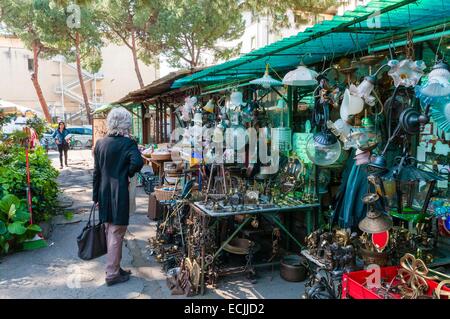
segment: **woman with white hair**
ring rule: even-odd
[[[131,113],[121,106],[111,110],[107,118],[107,136],[97,141],[94,151],[93,199],[98,206],[100,219],[106,225],[107,250],[106,283],[109,286],[129,280],[131,272],[123,270],[120,266],[122,255],[122,243],[129,221],[129,181],[143,166],[143,161],[135,141],[129,137],[132,123]]]

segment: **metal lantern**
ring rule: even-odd
[[[358,226],[363,232],[370,234],[376,234],[381,233],[387,231],[392,228],[393,224],[392,219],[383,212],[376,208],[375,205],[379,198],[378,194],[368,194],[364,196],[363,201],[368,206],[368,210],[365,218],[361,220]]]
[[[381,177],[383,182],[384,194],[391,212],[394,213],[414,214],[426,212],[435,185],[438,180],[442,180],[441,177],[431,172],[425,171],[416,167],[416,158],[408,156],[404,156],[395,158],[396,165],[387,171],[387,173]]]

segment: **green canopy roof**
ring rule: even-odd
[[[324,21],[309,28],[302,32],[246,54],[238,58],[212,67],[175,81],[171,88],[178,88],[188,85],[199,84],[227,83],[247,79],[257,78],[264,73],[266,62],[277,71],[287,71],[296,67],[304,55],[303,62],[308,65],[320,62],[326,56],[330,59],[356,52],[367,50],[368,46],[383,38],[386,44],[393,35],[424,26],[446,23],[450,21],[450,1],[446,0],[373,0],[364,6],[358,6],[354,11],[348,11],[342,16],[336,16],[331,20]]]

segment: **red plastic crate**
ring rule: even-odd
[[[364,286],[366,282],[366,278],[374,272],[371,271],[364,270],[348,273],[343,275],[342,286],[342,299],[352,298],[355,299],[383,299],[383,297],[378,295],[374,292],[368,289]],[[380,272],[381,278],[386,282],[390,282],[397,274],[399,266],[393,266],[389,267],[381,267]],[[427,292],[427,296],[432,296],[435,289],[438,285],[435,281],[427,280],[429,288]],[[394,297],[399,299],[402,297],[399,295],[394,295]],[[450,291],[450,289],[443,287],[443,290]],[[396,282],[394,279],[393,286]]]

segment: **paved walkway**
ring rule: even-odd
[[[91,198],[92,170],[93,162],[90,150],[69,151],[69,168],[62,169],[58,181],[62,192],[60,201],[67,207],[65,211],[73,213],[73,217],[69,220],[63,215],[57,216],[53,222],[53,230],[48,241],[49,247],[33,251],[17,253],[0,259],[0,298],[114,298],[183,298],[183,296],[172,296],[166,285],[166,278],[159,265],[149,253],[148,240],[155,232],[155,224],[149,221],[146,215],[147,205],[147,198],[142,189],[138,187],[137,212],[131,216],[123,253],[123,267],[132,270],[133,276],[129,282],[107,288],[104,282],[104,271],[105,257],[90,261],[82,261],[77,256],[76,238],[86,222],[92,202]],[[273,274],[270,272],[262,273],[256,284],[251,284],[242,276],[233,276],[220,281],[218,289],[208,291],[202,298],[299,298],[305,287],[300,283],[289,283],[280,278],[279,271],[275,270]],[[51,151],[49,155],[55,166],[59,167],[57,153]]]

